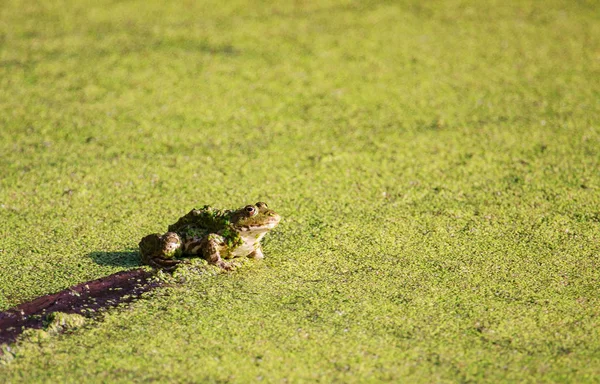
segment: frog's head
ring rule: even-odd
[[[234,228],[238,231],[266,232],[274,228],[279,222],[281,218],[276,212],[268,208],[267,204],[263,202],[258,202],[254,205],[248,205],[234,212],[232,218],[231,222]]]

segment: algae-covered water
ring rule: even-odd
[[[230,274],[181,273],[177,282],[62,335],[26,339],[4,355],[0,371],[1,382],[483,382],[597,382],[600,374],[600,4],[596,1],[283,1],[279,2],[46,1],[32,2],[9,0],[0,3],[0,310],[93,279],[138,266],[137,241],[148,233],[163,231],[191,208],[207,204],[229,209],[264,200],[285,219],[263,242],[266,260],[248,263]]]

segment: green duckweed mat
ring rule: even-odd
[[[62,382],[293,382],[599,382],[600,370],[600,17],[598,1],[255,1],[3,1],[0,5],[0,310],[85,281],[139,266],[137,243],[144,234],[161,231],[192,208],[206,204],[231,209],[262,199],[285,218],[264,240],[265,259],[226,275],[206,269],[176,273],[177,282],[62,335],[32,334],[3,354],[0,377],[3,383]]]

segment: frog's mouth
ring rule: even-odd
[[[269,219],[266,223],[258,224],[242,225],[237,227],[236,229],[243,232],[265,232],[270,230],[277,226],[281,219],[280,215],[275,214],[274,216],[269,217]]]

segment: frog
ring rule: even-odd
[[[258,202],[253,205],[247,205],[235,210],[222,210],[206,205],[199,209],[195,208],[180,218],[173,224],[169,225],[165,234],[155,233],[143,237],[139,243],[139,248],[142,262],[152,267],[165,270],[174,270],[189,257],[200,257],[226,271],[234,269],[237,264],[232,259],[244,257],[255,259],[264,259],[264,254],[262,250],[261,241],[266,234],[278,225],[282,217],[263,202]]]

